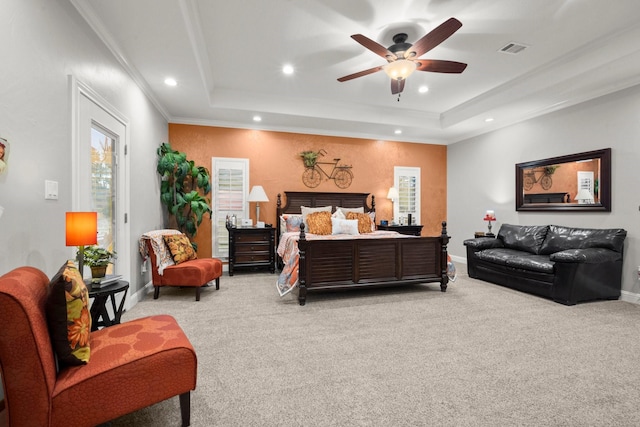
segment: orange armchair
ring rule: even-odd
[[[158,315],[137,319],[92,332],[90,336],[91,356],[88,364],[64,368],[58,374],[45,313],[49,280],[44,273],[34,267],[20,267],[0,277],[0,323],[6,327],[0,327],[0,364],[9,426],[94,426],[175,396],[180,395],[182,426],[190,425],[190,391],[196,388],[197,357],[190,342],[173,317],[166,315]]]
[[[139,249],[143,259],[149,257],[151,262],[152,282],[154,289],[154,300],[159,297],[160,287],[165,286],[194,287],[196,291],[196,301],[200,301],[201,288],[215,280],[216,289],[219,290],[220,280],[222,273],[222,261],[216,258],[197,258],[175,264],[167,247],[163,240],[163,236],[178,234],[183,234],[176,230],[166,229],[151,231],[142,235],[139,244]]]

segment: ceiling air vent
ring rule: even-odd
[[[499,52],[507,54],[514,54],[514,55],[519,53],[526,49],[526,48],[530,46],[520,43],[510,42],[499,50]]]

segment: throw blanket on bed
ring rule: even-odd
[[[282,258],[284,265],[276,283],[276,286],[280,296],[284,296],[293,290],[298,285],[299,257],[298,246],[299,232],[286,232],[281,235],[280,242],[277,249],[278,255]],[[403,235],[394,231],[378,231],[357,235],[338,234],[336,235],[318,235],[306,233],[306,240],[317,240],[321,239],[328,240],[341,240],[360,239],[383,238],[414,238],[414,236]]]

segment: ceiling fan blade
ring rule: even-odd
[[[391,79],[391,92],[393,95],[401,93],[403,91],[405,84],[406,79],[401,79],[399,80],[395,79]]]
[[[418,57],[429,51],[437,46],[456,32],[463,24],[455,18],[451,18],[446,21],[414,43],[412,47],[405,52],[404,57],[408,59]]]
[[[442,73],[462,73],[466,69],[467,65],[466,63],[444,60],[421,60],[414,61],[418,63],[416,70],[421,71],[435,72]]]
[[[366,48],[370,50],[385,59],[390,60],[396,60],[397,56],[390,51],[385,47],[370,39],[363,35],[359,34],[355,34],[351,36],[351,37]]]
[[[340,82],[348,81],[349,80],[364,76],[382,70],[382,66],[378,66],[370,69],[365,70],[352,74],[336,79]]]

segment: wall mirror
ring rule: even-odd
[[[527,162],[516,164],[516,211],[611,211],[611,148]]]

